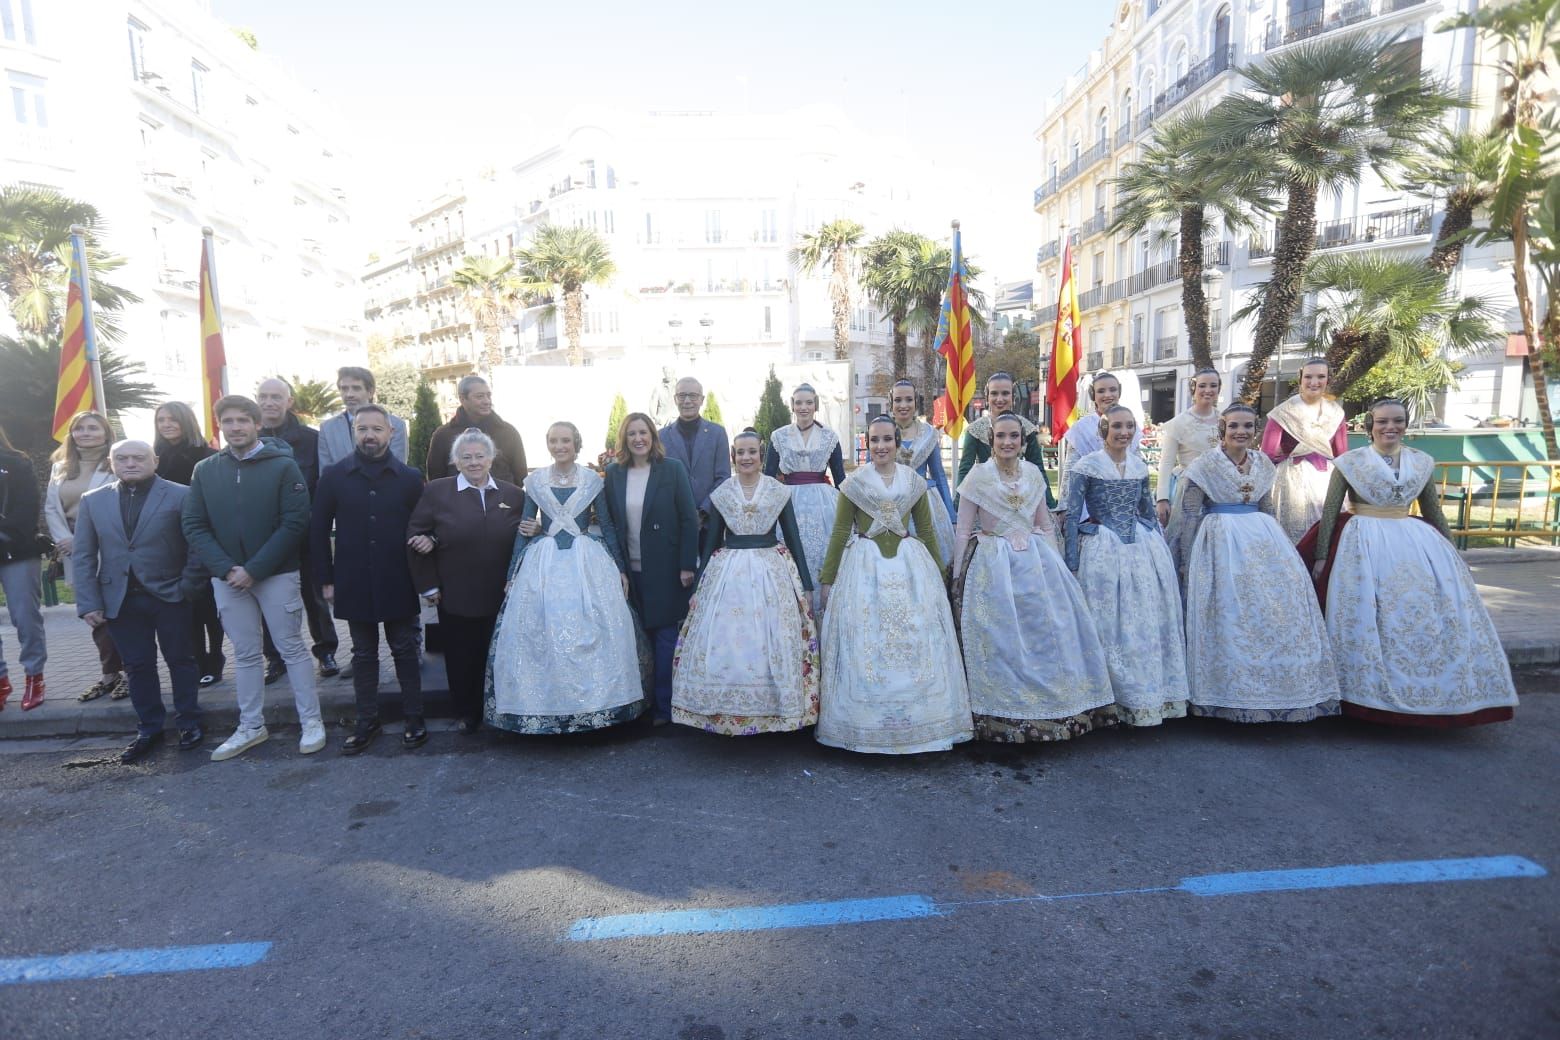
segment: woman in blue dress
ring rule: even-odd
[[[634,622],[627,601],[628,578],[599,474],[576,462],[582,439],[575,425],[561,421],[548,428],[547,446],[554,463],[531,473],[524,482],[525,499],[511,566],[508,591],[492,644],[485,707],[487,724],[523,734],[562,733],[603,728],[637,718],[645,708]],[[599,526],[599,536],[588,531],[592,520]]]
[[[930,502],[933,528],[943,571],[947,573],[952,561],[955,509],[942,458],[942,432],[916,417],[916,391],[913,383],[903,378],[893,385],[891,393],[891,413],[900,435],[897,462],[910,468],[926,481],[929,491],[935,491],[934,500]],[[936,506],[939,498],[943,508]]]

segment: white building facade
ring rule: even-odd
[[[121,315],[126,335],[116,350],[146,365],[149,378],[170,398],[195,401],[199,395],[198,276],[202,226],[213,227],[231,390],[248,393],[267,374],[324,378],[359,355],[362,299],[356,274],[361,251],[353,236],[344,187],[349,176],[323,103],[212,16],[207,0],[86,0],[72,5],[36,0],[2,0],[0,60],[13,103],[0,117],[0,183],[51,187],[96,207],[108,226],[104,246],[128,261],[109,277],[141,298]]]
[[[1144,415],[1161,422],[1189,405],[1190,352],[1183,321],[1176,230],[1152,228],[1137,237],[1109,234],[1116,199],[1110,183],[1152,138],[1154,125],[1194,107],[1208,108],[1245,85],[1237,69],[1286,48],[1338,32],[1377,34],[1416,55],[1421,68],[1474,99],[1474,107],[1450,116],[1464,125],[1487,120],[1495,102],[1488,75],[1476,68],[1477,37],[1470,31],[1435,33],[1434,25],[1469,5],[1461,0],[1130,0],[1118,5],[1116,23],[1103,45],[1049,102],[1036,138],[1042,148],[1043,176],[1033,204],[1042,221],[1042,243],[1037,255],[1036,297],[1055,301],[1063,234],[1072,241],[1089,369],[1133,369],[1143,390]],[[1357,187],[1318,199],[1317,252],[1375,250],[1420,257],[1428,253],[1440,218],[1439,207],[1386,184],[1369,170]],[[1272,223],[1255,235],[1209,227],[1205,276],[1214,362],[1225,375],[1226,400],[1249,360],[1254,319],[1230,320],[1271,273]],[[1464,358],[1460,385],[1440,401],[1440,412],[1455,425],[1471,425],[1470,418],[1533,410],[1531,387],[1523,392],[1524,361],[1502,341],[1480,356]],[[1500,265],[1498,250],[1469,248],[1450,284],[1451,292],[1486,297],[1516,330],[1509,270]],[[1314,327],[1315,300],[1308,301],[1270,367],[1261,402],[1264,409],[1289,393]]]

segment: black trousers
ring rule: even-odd
[[[403,715],[408,716],[422,716],[423,700],[419,659],[420,627],[416,615],[409,618],[383,621],[384,635],[390,649],[394,667],[401,689]],[[379,680],[379,623],[350,621],[349,627],[352,643],[353,680],[358,720],[363,721],[375,719],[379,716],[378,694]]]
[[[226,659],[223,650],[224,632],[209,582],[204,582],[201,590],[191,601],[193,625],[192,631],[194,653],[200,675],[220,675],[224,670]]]
[[[166,719],[166,708],[162,699],[157,657],[159,646],[169,671],[178,727],[182,730],[198,726],[201,720],[198,698],[198,670],[190,639],[192,627],[190,605],[182,601],[172,603],[160,600],[143,590],[134,590],[127,593],[118,615],[93,632],[107,632],[123,660],[132,704],[138,716],[138,733],[144,735],[163,732]]]
[[[444,638],[444,659],[453,707],[457,718],[478,720],[482,717],[485,692],[485,680],[490,644],[498,619],[496,615],[483,617],[465,617],[447,613],[440,607],[439,622]]]

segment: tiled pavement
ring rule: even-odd
[[[128,700],[112,701],[106,698],[83,704],[75,699],[97,676],[97,658],[87,628],[75,615],[72,605],[45,609],[49,657],[46,674],[48,692],[44,706],[27,713],[20,712],[22,685],[15,638],[8,615],[0,611],[0,632],[16,690],[7,708],[0,715],[0,738],[134,733],[135,717]],[[1475,549],[1464,552],[1494,619],[1513,666],[1560,664],[1560,548],[1531,549]],[[231,661],[222,681],[201,693],[210,731],[218,734],[236,723]],[[347,678],[318,679],[318,688],[326,722],[335,723],[354,714],[352,683]],[[447,713],[446,683],[441,656],[430,653],[423,664],[423,676],[429,717]],[[290,686],[284,678],[266,689],[266,717],[275,724],[296,723]],[[398,717],[398,690],[387,648],[381,643],[381,711],[387,719]],[[351,654],[346,623],[337,622],[341,645],[338,661],[345,666]]]

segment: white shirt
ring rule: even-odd
[[[651,466],[630,466],[626,471],[625,505],[627,516],[627,536],[630,570],[641,571],[641,534],[643,507]]]

